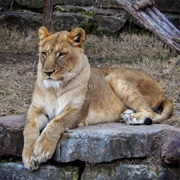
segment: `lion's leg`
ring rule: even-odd
[[[66,130],[70,128],[73,128],[77,126],[79,122],[80,118],[79,117],[80,112],[78,110],[72,109],[69,108],[69,109],[65,111],[55,118],[49,122],[45,128],[40,135],[35,143],[34,150],[34,154],[33,158],[34,164],[38,165],[44,162],[45,162],[52,157],[55,151],[57,143],[62,134]]]
[[[32,170],[37,169],[37,167],[33,160],[33,157],[34,145],[39,136],[41,130],[44,128],[48,121],[48,118],[40,111],[34,107],[30,107],[27,117],[27,122],[25,126],[23,134],[24,136],[24,144],[22,156],[24,164],[27,169]]]
[[[126,106],[129,109],[133,110],[133,112],[128,110],[123,113],[121,117],[122,117],[124,121],[128,124],[152,124],[152,121],[157,119],[160,118],[160,115],[156,114],[151,108],[148,104],[143,97],[133,85],[124,80],[120,79],[113,79],[113,77],[108,78],[107,79],[109,83],[117,94],[118,94],[120,98]]]

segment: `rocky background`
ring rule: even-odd
[[[103,33],[110,34],[115,34],[119,33],[124,26],[129,23],[134,23],[139,25],[133,18],[133,17],[126,12],[118,3],[116,0],[57,0],[53,0],[53,30],[69,30],[75,27],[81,27],[85,29],[87,33],[92,33],[99,34]],[[4,0],[0,2],[0,25],[6,24],[8,26],[13,27],[15,26],[21,29],[35,28],[39,28],[42,24],[43,0]],[[159,10],[180,30],[180,15],[179,17],[180,9],[180,0],[155,0],[156,5]]]

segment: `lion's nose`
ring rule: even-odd
[[[52,74],[56,71],[54,70],[48,70],[43,72],[45,73],[45,74],[49,76],[51,76],[51,74]]]

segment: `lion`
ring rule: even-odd
[[[120,120],[129,125],[144,124],[149,125],[153,123],[159,123],[170,117],[173,111],[173,104],[167,99],[163,90],[159,83],[154,80],[148,75],[140,71],[124,67],[118,68],[91,68],[84,51],[85,31],[80,28],[76,28],[71,31],[62,31],[54,33],[49,32],[46,27],[40,27],[38,34],[39,38],[39,58],[37,74],[37,79],[35,85],[31,104],[28,110],[26,123],[23,134],[24,136],[24,144],[22,156],[25,167],[30,170],[36,170],[41,163],[45,162],[53,156],[57,143],[61,136],[66,130],[81,126],[94,125],[92,124],[114,122]],[[156,108],[161,108],[161,113],[155,113]]]

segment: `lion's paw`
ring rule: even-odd
[[[44,135],[44,134],[40,134],[42,135],[40,136],[35,144],[34,151],[33,160],[36,165],[38,165],[45,162],[53,156],[56,146],[56,143],[52,141],[51,141],[47,138],[44,137],[48,137]]]
[[[33,159],[33,150],[32,152],[29,150],[23,150],[23,156],[22,154],[23,161],[25,168],[32,171],[37,169],[38,167],[37,163],[36,165]]]
[[[142,113],[134,113],[134,111],[130,109],[128,109],[121,114],[121,119],[127,124],[133,125],[144,124],[148,125],[152,124],[152,119],[145,116],[144,117]]]

